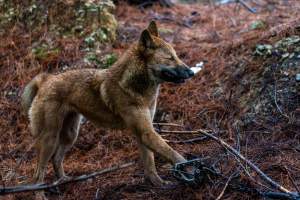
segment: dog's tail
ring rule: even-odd
[[[25,115],[28,115],[29,110],[31,106],[32,102],[38,91],[40,84],[45,80],[48,75],[47,73],[41,73],[34,77],[25,87],[23,93],[21,97],[21,101],[22,111]]]

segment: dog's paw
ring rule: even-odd
[[[147,182],[154,186],[155,186],[159,187],[164,185],[165,183],[166,182],[162,179],[161,179],[159,175],[155,174],[150,174],[152,175],[147,175],[146,174],[145,179],[146,184]]]
[[[151,184],[152,185],[156,187],[168,188],[174,186],[175,184],[173,182],[164,180],[158,175],[157,174],[154,174],[146,176],[145,180],[146,182],[150,182]]]

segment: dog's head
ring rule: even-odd
[[[187,79],[193,76],[194,72],[188,68],[186,64],[178,58],[175,51],[171,45],[159,37],[158,30],[155,22],[153,21],[149,24],[148,28],[144,30],[141,34],[138,46],[141,52],[150,76],[158,82],[164,82],[183,83],[185,79]]]

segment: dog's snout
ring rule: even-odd
[[[177,69],[178,73],[182,78],[187,79],[193,76],[194,76],[194,72],[187,67],[185,66],[179,66]]]
[[[184,82],[185,79],[188,79],[194,76],[194,72],[186,66],[184,65],[179,65],[175,67],[164,66],[160,68],[160,78],[164,80],[165,81],[173,82],[176,83],[180,83]]]
[[[187,72],[189,76],[189,77],[193,77],[195,74],[192,70],[188,68],[187,71]]]

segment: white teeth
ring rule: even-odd
[[[198,63],[197,63],[195,67],[192,67],[190,68],[194,73],[195,74],[202,70],[202,69],[204,65],[204,63],[202,62]]]

